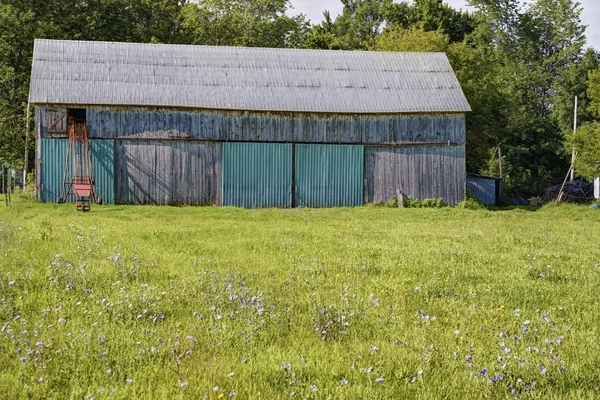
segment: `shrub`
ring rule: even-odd
[[[478,200],[474,198],[467,198],[456,206],[456,208],[463,209],[475,210],[479,210],[486,209],[486,207]]]

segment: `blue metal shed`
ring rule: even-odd
[[[482,204],[492,206],[499,206],[502,204],[503,190],[503,181],[501,177],[493,177],[469,173],[467,175],[467,190],[474,196],[481,201]]]

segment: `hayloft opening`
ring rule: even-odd
[[[72,121],[74,121],[78,123],[85,123],[86,121],[86,109],[82,108],[68,108],[67,110],[67,114],[69,126],[71,125]]]

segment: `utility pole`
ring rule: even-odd
[[[578,102],[578,98],[576,95],[575,98],[574,116],[573,135],[577,134],[576,133],[577,127],[577,122]],[[572,151],[571,167],[570,176],[570,181],[574,181],[574,170],[575,152],[575,148],[573,148]]]

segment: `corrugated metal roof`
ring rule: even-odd
[[[35,40],[30,91],[30,103],[67,104],[153,106],[240,110],[351,113],[467,112],[470,108],[445,53],[404,53],[197,46],[46,40]]]

